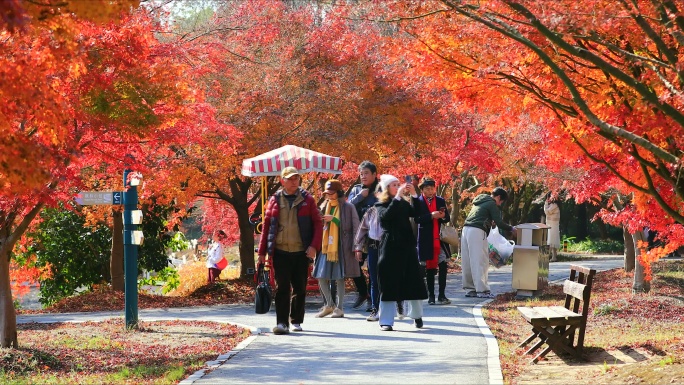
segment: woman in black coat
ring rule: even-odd
[[[391,332],[396,313],[395,302],[403,300],[408,301],[408,316],[414,319],[416,327],[421,328],[423,324],[422,318],[423,314],[422,301],[428,298],[427,292],[418,259],[415,236],[409,219],[414,216],[414,210],[410,203],[403,199],[403,195],[411,195],[417,197],[415,187],[410,183],[400,184],[396,177],[389,175],[381,175],[380,182],[382,192],[376,205],[379,220],[384,232],[380,243],[378,263],[378,279],[380,295],[379,323],[382,330]]]

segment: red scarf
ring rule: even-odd
[[[438,262],[440,251],[441,246],[440,241],[440,237],[439,233],[440,227],[439,220],[435,218],[433,221],[433,259],[426,261],[426,269],[438,269]],[[431,213],[437,211],[436,204],[437,201],[435,196],[432,199],[430,203],[428,199],[424,194],[423,196],[424,200],[428,207],[428,211]]]

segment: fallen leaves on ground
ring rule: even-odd
[[[168,308],[204,306],[253,302],[255,283],[250,279],[243,278],[226,281],[220,281],[200,287],[188,296],[167,296],[138,293],[138,309],[161,308]],[[85,312],[106,311],[116,311],[124,309],[124,293],[111,290],[107,285],[98,289],[64,299],[47,308],[40,310],[18,310],[18,314],[47,313]]]
[[[651,365],[668,367],[666,373],[678,373],[671,376],[684,376],[684,320],[684,279],[657,274],[664,271],[684,271],[684,261],[663,261],[654,265],[655,278],[650,293],[633,295],[631,290],[634,273],[626,273],[621,268],[597,273],[592,290],[585,342],[585,355],[598,355],[613,351],[647,351],[661,361]],[[499,296],[485,307],[485,319],[499,343],[501,364],[505,382],[514,385],[534,382],[555,383],[568,383],[570,378],[579,383],[618,384],[635,381],[653,373],[653,368],[640,361],[642,375],[633,372],[640,366],[631,365],[629,372],[633,379],[629,380],[621,374],[623,370],[618,359],[604,361],[602,366],[590,362],[584,365],[570,357],[556,358],[554,352],[548,355],[551,365],[543,360],[543,365],[534,365],[529,362],[533,356],[524,355],[526,348],[516,347],[531,331],[531,327],[524,320],[515,307],[522,306],[546,306],[563,305],[564,297],[561,286],[553,285],[545,289],[541,297],[528,300],[515,300],[515,293],[507,293]],[[557,379],[546,377],[539,372],[550,371],[560,365],[562,369]]]
[[[65,323],[44,324],[40,323],[19,324],[18,329],[21,334],[20,349],[0,349],[0,382],[11,381],[37,383],[47,382],[56,376],[70,383],[134,383],[143,384],[163,382],[176,382],[204,366],[205,361],[215,360],[218,356],[231,350],[249,335],[249,331],[234,325],[202,321],[166,321],[140,322],[138,330],[126,331],[123,319],[113,319],[103,322]]]

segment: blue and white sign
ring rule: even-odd
[[[76,195],[75,201],[80,205],[121,205],[122,203],[123,192],[119,191],[106,191],[102,192],[92,191],[83,191]]]

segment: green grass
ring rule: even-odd
[[[96,350],[119,349],[123,349],[122,344],[100,336],[95,336],[84,338],[80,338],[67,335],[61,338],[53,339],[51,342],[53,346],[62,346],[66,348],[81,350]]]
[[[175,384],[182,380],[185,376],[185,369],[182,365],[178,364],[176,365],[167,365],[154,367],[142,366],[138,366],[131,368],[121,368],[116,372],[108,374],[103,373],[89,374],[80,373],[77,371],[73,371],[67,375],[62,375],[58,376],[51,373],[34,372],[29,375],[10,375],[0,371],[0,383],[4,385],[15,385],[38,384],[54,385],[69,384],[116,384],[148,382],[150,378],[157,378],[153,380],[153,384]],[[196,367],[201,367],[201,364],[197,364]]]
[[[668,271],[664,272],[661,272],[657,273],[659,278],[667,278],[673,281],[684,281],[684,271]]]
[[[158,367],[138,366],[134,368],[121,368],[118,372],[108,375],[104,380],[105,382],[112,383],[130,383],[131,380],[155,377],[157,378],[154,382],[158,384],[174,384],[182,380],[185,375],[185,368],[181,365],[167,365]],[[190,365],[190,367],[195,366],[202,366],[204,363],[196,363],[196,365]]]
[[[673,357],[672,356],[668,356],[663,359],[661,359],[658,363],[658,365],[662,367],[667,365],[671,365],[674,364],[675,361]]]
[[[600,316],[604,316],[609,315],[616,312],[620,310],[620,307],[617,306],[611,303],[607,303],[594,308],[593,313],[595,315]]]
[[[568,245],[567,248],[567,252],[600,254],[618,254],[624,252],[624,244],[622,241],[610,240],[596,240],[588,239],[581,241],[575,241],[574,238],[564,238]]]

